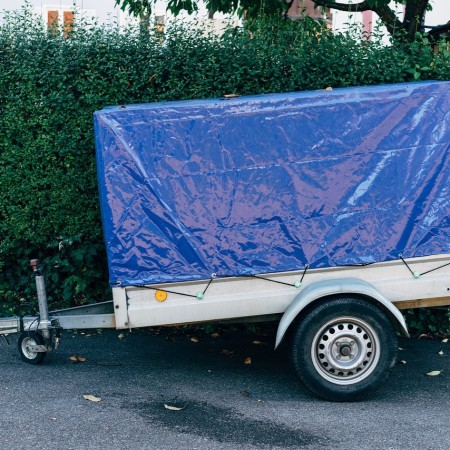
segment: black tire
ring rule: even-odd
[[[388,377],[390,368],[395,365],[397,354],[397,338],[392,324],[386,315],[377,307],[359,298],[344,297],[332,299],[321,304],[309,312],[299,323],[293,335],[292,346],[292,359],[294,367],[305,386],[316,395],[329,401],[354,401],[360,399],[376,388]]]
[[[27,345],[44,345],[44,338],[40,333],[32,331],[34,332],[25,332],[20,335],[18,342],[18,347],[20,355],[22,360],[30,364],[38,364],[42,362],[45,358],[47,354],[46,352],[34,352],[28,349]]]

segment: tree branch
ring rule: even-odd
[[[404,19],[403,23],[406,30],[408,34],[410,39],[414,38],[416,32],[423,32],[423,22],[425,14],[429,0],[417,0],[413,2],[408,2],[406,5]]]
[[[364,0],[359,3],[345,4],[347,3],[339,3],[332,0],[312,0],[318,6],[327,7],[338,10],[342,11],[351,12],[360,12],[370,10],[372,9],[368,4],[366,0]]]
[[[426,28],[430,28],[430,31],[428,31],[429,36],[431,37],[433,42],[435,42],[439,40],[441,36],[445,34],[446,33],[450,32],[450,21],[445,24],[437,26],[429,27],[424,27]],[[449,36],[448,38],[447,36],[447,40],[450,40]]]
[[[379,16],[391,35],[394,35],[396,30],[404,29],[404,24],[398,19],[394,11],[390,8],[388,4],[379,4],[370,6],[366,0],[353,4],[347,4],[336,2],[332,0],[311,0],[318,6],[328,7],[330,8],[342,11],[351,12],[361,12],[370,10],[375,12]]]
[[[383,23],[386,27],[391,36],[395,36],[396,31],[398,31],[404,28],[404,23],[398,19],[394,11],[390,8],[388,4],[382,4],[372,8],[375,13],[379,16]]]

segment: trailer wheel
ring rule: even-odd
[[[29,349],[29,345],[44,345],[44,338],[40,333],[36,332],[25,332],[20,335],[18,342],[18,347],[21,358],[26,362],[30,364],[37,364],[41,363],[44,359],[47,353],[45,352],[35,352]]]
[[[359,298],[337,298],[322,303],[301,320],[293,336],[292,351],[292,358],[295,369],[305,386],[318,396],[331,401],[354,401],[366,395],[387,378],[390,368],[395,364],[397,353],[397,338],[391,322],[379,308]]]

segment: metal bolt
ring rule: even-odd
[[[356,343],[352,340],[351,342],[350,340],[350,346],[354,346],[355,344]]]
[[[350,359],[353,359],[354,358],[354,354],[350,354]]]
[[[340,347],[341,346],[341,342],[339,341],[337,341],[336,344],[336,346]]]
[[[337,354],[336,357],[337,360],[340,360],[341,359],[341,355]]]

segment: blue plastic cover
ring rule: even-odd
[[[108,108],[94,114],[100,196],[111,284],[134,285],[205,279],[215,274],[219,277],[301,270],[308,264],[312,268],[374,263],[393,259],[450,253],[450,82],[415,83],[243,97],[227,100],[219,99],[134,105]]]

